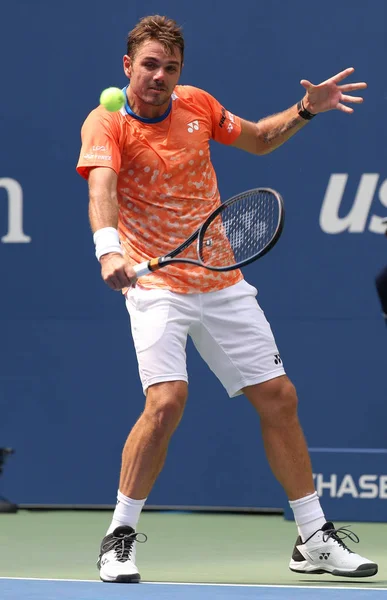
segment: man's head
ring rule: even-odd
[[[131,93],[141,105],[157,107],[162,107],[167,103],[179,78],[183,64],[184,50],[184,41],[180,27],[173,20],[163,16],[156,15],[145,17],[140,20],[133,30],[129,32],[127,40],[127,53],[124,57],[124,72],[130,80]]]
[[[133,62],[134,61],[136,53],[141,45],[147,41],[156,41],[162,44],[167,54],[172,55],[176,49],[180,50],[181,62],[181,67],[184,60],[184,40],[181,29],[175,21],[164,16],[154,15],[142,18],[136,26],[129,33],[127,37],[127,54]]]

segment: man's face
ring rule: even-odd
[[[138,49],[133,61],[127,56],[124,57],[124,69],[125,73],[130,79],[130,90],[144,103],[156,107],[168,103],[171,95],[178,81],[181,71],[181,54],[178,47],[174,47],[174,54],[167,54],[162,44],[156,41],[151,40],[143,43]]]

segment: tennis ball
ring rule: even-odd
[[[120,110],[124,106],[125,102],[125,96],[122,90],[118,88],[114,87],[110,87],[103,90],[100,96],[100,104],[104,106],[108,111],[113,112]]]

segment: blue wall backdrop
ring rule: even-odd
[[[87,217],[87,184],[74,172],[80,146],[80,127],[104,87],[125,85],[122,64],[127,31],[145,14],[164,13],[183,24],[187,47],[182,82],[206,89],[233,112],[252,121],[289,107],[303,96],[302,77],[318,83],[350,65],[356,68],[352,81],[368,81],[364,104],[351,116],[335,111],[317,117],[299,134],[271,155],[256,157],[214,144],[212,150],[223,197],[257,185],[275,187],[283,193],[287,211],[285,231],[279,245],[260,262],[245,269],[245,277],[259,289],[259,299],[273,328],[288,374],[297,386],[300,400],[300,415],[310,447],[386,448],[386,405],[387,337],[374,287],[374,275],[387,263],[387,243],[380,220],[387,216],[386,124],[387,80],[386,76],[387,2],[372,0],[372,12],[363,0],[327,0],[310,11],[287,0],[194,3],[171,0],[138,2],[125,0],[68,2],[16,0],[1,6],[0,33],[1,78],[0,113],[1,140],[0,149],[0,446],[11,446],[17,451],[6,464],[0,491],[16,502],[28,504],[114,504],[122,446],[128,432],[142,410],[143,400],[125,306],[121,295],[108,290],[100,278]],[[190,397],[184,418],[171,443],[167,464],[148,502],[154,505],[267,507],[276,508],[284,506],[284,494],[266,464],[257,417],[243,396],[230,401],[222,387],[189,344]]]

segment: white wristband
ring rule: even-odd
[[[93,238],[95,246],[95,254],[98,260],[105,254],[113,252],[123,255],[118,232],[114,227],[106,227],[98,230],[93,234]]]

